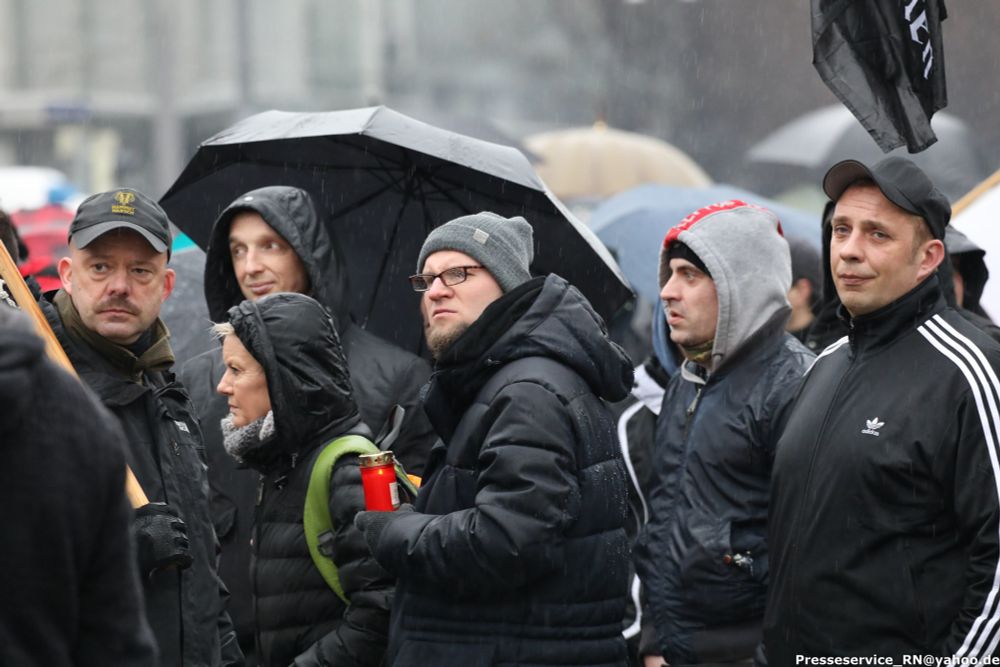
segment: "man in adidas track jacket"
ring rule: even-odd
[[[973,665],[992,655],[1000,638],[1000,607],[998,557],[998,429],[1000,425],[1000,346],[944,303],[936,271],[946,254],[942,241],[950,216],[950,205],[922,171],[906,159],[892,157],[869,168],[855,161],[839,162],[824,176],[824,191],[835,202],[829,266],[850,334],[822,352],[808,373],[779,442],[773,471],[770,530],[772,580],[763,632],[770,665],[802,664],[802,656],[880,656],[905,665],[904,655],[953,656]]]

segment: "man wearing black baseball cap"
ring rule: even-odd
[[[160,665],[239,665],[243,659],[231,629],[215,564],[215,534],[209,517],[200,428],[188,395],[171,372],[174,361],[167,329],[159,318],[160,306],[173,290],[174,272],[167,267],[171,242],[168,216],[155,202],[137,190],[124,188],[92,195],[81,204],[69,228],[69,255],[57,264],[63,288],[46,296],[42,303],[44,313],[81,378],[119,420],[127,439],[129,464],[151,502],[135,511],[132,528],[144,588],[147,616],[160,650]]]
[[[169,223],[166,213],[153,201],[140,192],[134,190],[124,189],[114,192],[98,193],[84,200],[80,205],[69,230],[70,239],[76,247],[83,248],[102,235],[116,229],[129,229],[141,235],[157,253],[166,253],[169,260],[171,241]]]
[[[904,655],[950,656],[977,664],[993,655],[1000,626],[998,536],[1000,532],[1000,471],[998,441],[1000,434],[1000,345],[945,304],[937,271],[945,257],[943,239],[951,213],[949,203],[916,164],[893,156],[869,167],[853,160],[835,164],[823,179],[824,190],[834,203],[831,225],[829,269],[849,334],[820,353],[807,375],[777,446],[773,471],[769,531],[771,578],[764,632],[767,654],[771,665],[793,665],[803,656],[880,656],[905,664]]]

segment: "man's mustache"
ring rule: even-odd
[[[115,297],[104,300],[98,303],[96,309],[99,313],[108,310],[122,310],[130,314],[137,315],[139,311],[138,307],[126,298],[122,297]]]

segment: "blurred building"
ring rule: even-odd
[[[740,158],[755,141],[799,114],[836,101],[812,70],[808,2],[788,0],[746,4],[725,0],[303,0],[145,0],[0,0],[0,165],[31,164],[59,168],[85,191],[126,183],[161,195],[200,142],[244,115],[264,109],[323,110],[387,103],[403,112],[439,123],[443,114],[491,119],[516,138],[535,132],[606,120],[610,126],[656,136],[684,150],[718,180],[740,183],[748,168]],[[954,10],[945,25],[951,112],[973,122],[992,166],[1000,141],[1000,98],[982,87],[1000,55],[1000,43],[987,35],[1000,19],[1000,3],[973,3]]]
[[[449,113],[519,119],[549,113],[554,108],[579,109],[574,122],[590,122],[598,105],[566,103],[598,88],[601,80],[585,71],[594,61],[579,59],[554,4],[519,0],[512,3],[398,0],[214,0],[210,3],[193,0],[0,0],[0,164],[38,164],[59,167],[86,191],[126,183],[158,194],[164,192],[199,142],[246,114],[265,109],[334,109],[386,102],[415,115]],[[591,2],[577,6],[575,30],[601,30],[599,6]]]
[[[360,77],[356,30],[363,4],[355,0],[328,1],[286,0],[281,3],[241,0],[152,0],[140,3],[123,0],[0,0],[0,164],[44,164],[59,167],[85,188],[98,189],[122,182],[160,193],[178,172],[197,143],[250,110],[273,106],[293,108],[317,103],[316,91],[322,90],[325,103],[353,104]],[[333,11],[336,21],[321,15]]]

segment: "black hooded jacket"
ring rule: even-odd
[[[429,376],[430,368],[426,361],[389,343],[357,326],[347,310],[349,281],[338,251],[305,190],[283,186],[274,186],[256,190],[237,200],[221,214],[213,229],[205,264],[205,294],[210,316],[215,321],[223,321],[229,308],[244,299],[232,268],[228,235],[233,217],[242,211],[253,211],[288,242],[302,262],[308,274],[311,296],[327,309],[333,317],[354,382],[355,396],[363,421],[375,432],[382,427],[394,405],[402,405],[407,412],[400,435],[394,444],[394,453],[410,473],[420,474],[435,437],[419,406],[419,391]]]
[[[277,186],[258,189],[237,200],[219,216],[212,233],[205,266],[205,296],[212,321],[225,321],[228,309],[244,300],[232,267],[228,237],[230,224],[235,214],[242,211],[255,211],[290,244],[306,268],[311,286],[311,296],[328,309],[334,318],[353,381],[355,398],[363,421],[376,433],[383,425],[393,405],[400,404],[407,411],[399,436],[391,448],[409,472],[421,474],[427,456],[436,437],[419,405],[419,392],[430,374],[428,362],[389,343],[355,325],[346,310],[348,282],[336,248],[307,194],[297,188]],[[243,644],[250,643],[253,623],[248,575],[251,516],[256,497],[255,475],[241,468],[224,452],[218,423],[228,412],[226,400],[214,391],[223,373],[220,349],[216,349],[192,359],[181,368],[181,375],[192,396],[204,425],[212,500],[212,514],[222,546],[219,572],[233,595],[229,606]]]
[[[303,509],[312,466],[322,446],[343,435],[356,434],[371,437],[354,403],[350,378],[335,329],[326,311],[311,298],[297,294],[274,294],[255,302],[245,301],[230,311],[230,320],[239,339],[264,368],[276,433],[245,455],[246,462],[261,473],[259,499],[254,523],[251,577],[254,594],[258,659],[263,667],[285,667],[293,662],[300,667],[378,666],[385,651],[393,581],[370,555],[362,536],[353,523],[354,515],[365,506],[357,455],[344,455],[333,468],[329,495],[334,534],[333,555],[343,589],[350,602],[347,607],[329,587],[310,557],[303,527]]]
[[[55,305],[44,299],[40,304],[50,325],[81,379],[119,420],[128,443],[127,456],[129,465],[150,502],[167,502],[176,509],[186,524],[193,565],[184,571],[171,570],[158,572],[143,583],[147,616],[160,650],[160,666],[211,667],[242,664],[243,660],[226,608],[227,593],[216,571],[217,541],[209,513],[208,489],[200,427],[188,394],[170,370],[143,372],[140,382],[125,376],[100,352],[71,332],[64,324]]]
[[[985,286],[989,278],[989,272],[984,260],[985,251],[961,232],[949,225],[946,230],[946,244],[953,271],[961,276],[965,288],[962,302],[957,308],[961,314],[996,340],[1000,341],[1000,328],[992,321],[983,308],[980,302]]]
[[[156,647],[145,618],[129,531],[131,512],[124,495],[125,469],[124,438],[115,420],[76,380],[46,361],[43,342],[32,333],[24,316],[24,327],[14,323],[9,307],[0,304],[0,457],[0,507],[4,508],[3,530],[4,542],[0,560],[0,664],[24,667],[71,667],[91,664],[106,667],[149,667],[156,664]]]
[[[818,356],[801,388],[777,447],[773,472],[769,531],[771,578],[764,632],[769,663],[780,667],[798,664],[797,656],[883,656],[901,664],[903,655],[954,656],[969,660],[990,656],[995,645],[1000,617],[996,596],[1000,511],[997,437],[1000,432],[1000,346],[946,305],[934,275],[902,297],[872,313],[848,321],[850,334]]]
[[[615,423],[605,402],[624,399],[632,383],[632,365],[623,351],[609,340],[603,323],[580,293],[557,275],[531,280],[492,303],[439,360],[426,401],[426,409],[443,441],[434,447],[415,511],[393,517],[378,542],[376,558],[399,578],[389,663],[395,667],[438,665],[625,665],[626,653],[621,631],[628,571],[628,541],[625,531],[627,495],[625,470],[615,433]]]

